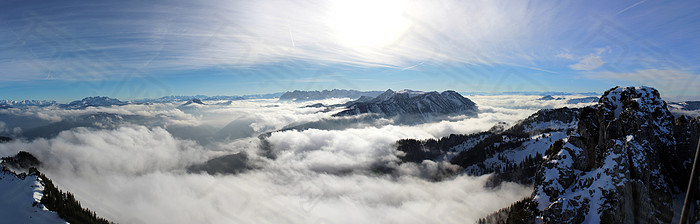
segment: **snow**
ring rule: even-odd
[[[589,199],[588,207],[589,205],[588,214],[586,214],[584,223],[600,223],[601,212],[605,209],[605,200],[603,196],[603,191],[609,191],[625,185],[628,181],[626,177],[629,175],[627,169],[621,169],[618,161],[625,158],[619,153],[617,153],[612,150],[607,150],[603,164],[600,168],[585,172],[579,171],[575,171],[573,175],[575,179],[571,187],[563,188],[557,181],[560,177],[562,170],[570,169],[573,161],[569,151],[574,152],[574,154],[582,150],[571,144],[567,140],[559,154],[559,158],[567,157],[565,159],[551,160],[550,163],[556,163],[555,167],[548,169],[545,168],[543,175],[544,179],[544,186],[558,190],[563,193],[557,198],[565,198],[569,200],[578,200],[579,203]],[[550,198],[545,192],[542,186],[537,186],[534,199],[538,202],[538,209],[542,211],[548,207],[554,205],[554,202],[550,202]],[[621,170],[627,171],[614,176],[615,172]],[[583,209],[581,208],[575,208],[564,206],[569,209]],[[617,143],[623,144],[621,141]]]
[[[472,148],[482,141],[486,138],[490,136],[491,135],[483,135],[476,138],[472,138],[467,140],[460,144],[455,146],[449,150],[447,151],[451,151],[453,150],[457,153],[459,153],[463,151],[466,151]]]
[[[545,152],[551,144],[558,140],[566,137],[566,134],[563,132],[551,132],[533,136],[519,147],[512,150],[505,151],[500,154],[504,156],[510,161],[516,163],[520,163],[524,161],[528,156],[534,157],[538,153],[543,156]]]
[[[551,129],[558,130],[573,128],[577,125],[578,120],[574,120],[568,123],[565,123],[561,121],[555,120],[551,121],[545,122],[535,122],[524,126],[524,131],[527,132],[532,132],[538,130],[545,130],[549,128]]]
[[[420,95],[427,93],[422,91],[417,91],[406,89],[400,91],[396,91],[396,93],[407,94],[408,94],[409,97],[412,97]]]
[[[43,195],[43,185],[39,182],[39,178],[35,176],[28,176],[21,178],[11,173],[0,171],[0,199],[0,215],[3,223],[66,223],[64,220],[60,219],[58,215],[54,212],[47,210],[43,205],[39,204],[40,200]]]

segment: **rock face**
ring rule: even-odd
[[[349,102],[346,107],[347,109],[336,114],[333,116],[346,116],[363,114],[367,113],[376,114],[387,117],[393,117],[399,115],[405,116],[405,120],[411,120],[430,121],[437,117],[449,115],[458,115],[477,116],[478,108],[475,103],[454,91],[446,91],[439,93],[434,91],[425,93],[413,91],[405,91],[397,92],[389,90],[372,99],[366,98],[362,98],[356,101]]]
[[[670,223],[673,216],[672,194],[678,189],[686,189],[688,175],[684,175],[690,168],[695,145],[691,142],[697,141],[699,129],[697,120],[685,117],[675,120],[656,89],[645,87],[615,87],[605,92],[598,104],[583,108],[580,112],[577,130],[561,140],[551,145],[545,154],[545,161],[537,172],[535,179],[535,190],[532,196],[536,206],[535,215],[540,216],[545,223]]]

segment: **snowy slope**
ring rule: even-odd
[[[54,212],[48,211],[40,202],[42,197],[43,186],[37,176],[32,175],[28,176],[23,174],[17,175],[8,171],[0,171],[0,204],[0,216],[3,223],[67,223],[63,220]]]

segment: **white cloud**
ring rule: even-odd
[[[609,46],[605,48],[595,48],[595,53],[589,54],[585,56],[579,58],[579,61],[575,64],[568,66],[572,69],[577,70],[583,70],[588,71],[596,69],[600,67],[606,63],[603,60],[601,55],[607,51],[608,53],[610,50]]]
[[[0,122],[0,134],[7,132],[9,130],[6,127],[6,123],[1,121]]]
[[[18,149],[28,151],[36,156],[50,168],[63,172],[71,172],[75,175],[82,176],[97,176],[107,174],[119,174],[138,175],[152,172],[177,170],[197,162],[201,162],[213,156],[222,153],[214,153],[207,151],[192,141],[175,139],[165,130],[161,128],[154,128],[150,129],[142,126],[132,126],[130,127],[123,127],[113,130],[96,130],[84,128],[78,128],[62,132],[55,138],[49,139],[39,139],[29,142],[20,141],[0,145],[0,152],[5,155],[12,155]]]
[[[555,57],[562,58],[570,60],[575,60],[575,56],[574,55],[570,53],[568,49],[562,49],[562,51],[556,55],[555,56]]]
[[[652,69],[645,69],[641,70],[637,70],[633,72],[619,72],[605,71],[586,73],[587,77],[591,78],[600,79],[620,80],[637,81],[670,80],[682,80],[686,81],[695,79],[699,76],[697,74],[693,74],[683,70]]]
[[[396,179],[353,174],[344,176],[288,172],[284,173],[272,173],[264,171],[255,171],[233,176],[219,176],[184,174],[154,173],[134,177],[116,176],[105,176],[92,179],[76,178],[63,185],[75,191],[78,199],[85,205],[112,220],[128,223],[331,223],[454,223],[473,222],[490,212],[506,206],[531,192],[530,188],[509,183],[495,189],[484,189],[483,185],[488,177],[472,177],[462,176],[450,181],[433,182],[407,177]]]
[[[700,79],[700,75],[689,70],[681,69],[642,69],[629,72],[603,71],[582,73],[585,78],[600,80],[608,80],[618,85],[639,85],[652,86],[659,90],[664,98],[682,100],[696,100],[700,91],[697,87]]]
[[[341,223],[421,223],[432,222],[455,223],[472,222],[529,194],[532,190],[526,186],[507,184],[495,189],[483,188],[488,176],[476,177],[461,176],[437,182],[427,181],[424,177],[430,177],[450,164],[427,161],[420,164],[397,164],[396,141],[403,138],[434,138],[456,133],[466,134],[487,130],[498,122],[514,123],[541,108],[565,105],[564,101],[537,101],[538,96],[469,96],[483,111],[477,118],[453,117],[451,121],[442,121],[413,126],[397,125],[370,126],[340,130],[292,130],[272,133],[268,139],[276,156],[275,160],[258,156],[260,140],[255,136],[233,140],[224,139],[204,144],[175,137],[159,122],[143,125],[126,124],[116,128],[101,130],[85,128],[76,128],[62,132],[53,138],[17,141],[0,145],[0,156],[9,156],[22,149],[34,153],[44,164],[43,170],[63,189],[73,192],[82,204],[113,221],[124,223],[314,223],[318,222]],[[318,102],[285,103],[268,100],[233,101],[230,105],[207,105],[188,112],[173,109],[177,104],[138,105],[112,108],[94,108],[89,111],[50,111],[31,108],[27,114],[33,116],[40,112],[63,119],[80,114],[107,112],[144,116],[150,119],[163,117],[177,121],[192,121],[189,129],[221,123],[219,127],[232,120],[246,120],[245,127],[255,127],[258,131],[281,128],[291,124],[313,121],[329,117],[332,112],[321,112],[322,108],[305,108],[301,106]],[[186,174],[186,167],[218,156],[245,151],[256,168],[236,175]],[[373,165],[383,165],[397,169],[391,176],[372,172]],[[348,99],[317,101],[326,104],[340,103]],[[21,110],[12,113],[24,114]]]
[[[10,155],[21,149],[28,150],[45,163],[43,169],[61,188],[73,192],[82,204],[113,221],[128,223],[150,223],[157,222],[180,223],[238,223],[283,222],[298,223],[321,222],[345,223],[368,222],[396,222],[419,223],[431,222],[458,223],[475,220],[529,194],[531,189],[525,186],[507,184],[495,189],[483,188],[487,176],[477,177],[462,176],[439,182],[432,182],[420,178],[422,172],[434,172],[439,164],[429,162],[418,167],[401,167],[404,175],[397,177],[377,175],[366,171],[373,162],[392,160],[396,152],[392,145],[395,139],[402,137],[430,137],[418,128],[391,126],[383,128],[354,129],[343,131],[308,130],[303,132],[289,131],[273,134],[270,138],[279,157],[265,162],[261,168],[235,175],[186,174],[182,171],[187,165],[223,153],[220,148],[214,149],[198,145],[191,141],[178,140],[162,129],[135,126],[108,130],[92,130],[81,128],[63,132],[55,138],[0,144],[0,155]],[[219,145],[230,152],[242,149],[256,151],[257,137]],[[356,169],[359,171],[340,175],[330,174],[335,169]]]

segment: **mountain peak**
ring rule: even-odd
[[[412,122],[421,121],[430,121],[437,117],[449,115],[460,114],[471,116],[476,116],[478,111],[476,105],[470,100],[453,91],[447,91],[440,93],[435,91],[431,92],[407,91],[395,92],[391,88],[375,98],[371,99],[364,98],[356,101],[352,101],[348,103],[345,110],[333,115],[336,116],[347,116],[367,113],[374,114],[378,114],[382,116],[393,117],[399,115]]]
[[[582,108],[579,117],[578,127],[571,135],[550,146],[536,178],[533,196],[544,221],[553,223],[568,222],[580,223],[586,220],[590,222],[619,223],[669,223],[673,215],[671,205],[673,189],[682,189],[689,173],[682,172],[689,170],[689,154],[695,149],[688,144],[681,144],[675,139],[685,139],[684,135],[690,135],[692,128],[674,126],[674,120],[657,90],[649,87],[621,87],[617,86],[605,92],[597,105]]]
[[[623,87],[617,86],[605,92],[601,98],[599,105],[604,108],[608,109],[615,118],[618,118],[623,111],[635,111],[645,113],[649,113],[666,108],[666,103],[662,100],[658,91],[653,88],[644,86],[638,87]]]
[[[199,104],[204,105],[204,104],[200,99],[194,98],[190,100],[186,103],[189,104]]]
[[[188,106],[193,105],[191,106],[198,105],[207,105],[201,101],[201,100],[197,98],[193,98],[187,101],[187,102],[177,108],[181,108],[185,106]]]
[[[77,109],[89,107],[110,106],[119,106],[126,105],[129,103],[121,101],[115,98],[112,98],[100,96],[96,96],[94,97],[87,97],[80,100],[73,101],[65,106],[66,107],[72,109]]]

